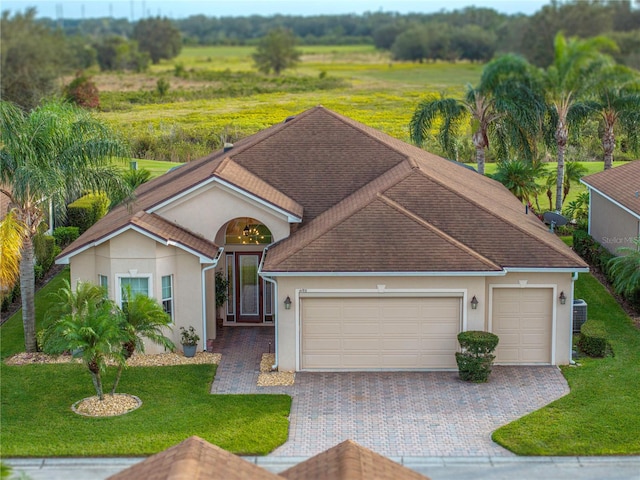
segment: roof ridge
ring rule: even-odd
[[[384,173],[376,178],[316,217],[309,223],[301,228],[292,236],[283,239],[275,245],[279,245],[290,239],[299,242],[292,251],[286,250],[279,256],[275,256],[277,262],[281,256],[285,256],[301,250],[333,228],[347,220],[356,212],[376,198],[380,190],[390,188],[409,176],[414,170],[410,162],[402,162],[389,169]],[[346,210],[343,215],[335,215],[342,209]],[[378,187],[378,183],[383,183],[386,179],[387,183],[382,187]],[[327,218],[331,219],[332,215],[336,217],[330,221],[326,221]]]
[[[497,269],[502,270],[502,267],[494,262],[458,240],[452,237],[440,229],[396,202],[382,193],[378,193],[378,198],[392,208],[396,209],[396,210],[420,224],[424,227],[429,229],[449,243],[465,251],[487,265]]]
[[[518,223],[507,221],[502,215],[498,215],[495,211],[489,209],[483,204],[473,200],[473,199],[457,190],[452,189],[440,180],[428,174],[419,168],[418,170],[420,174],[439,185],[448,191],[457,196],[473,203],[475,206],[491,216],[519,231],[529,238],[540,241],[567,259],[571,259],[566,250],[552,241],[547,241],[547,239],[541,236],[534,235],[526,229],[521,227]],[[506,189],[501,183],[499,185]]]
[[[361,132],[379,144],[412,162],[411,156],[395,147],[372,133],[374,132],[390,139],[391,140],[396,140],[401,141],[379,130],[377,130],[362,123],[326,108],[322,106],[319,106],[315,109],[319,108],[336,118],[345,124]]]

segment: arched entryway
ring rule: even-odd
[[[258,271],[264,248],[274,241],[270,229],[256,219],[248,217],[240,217],[230,221],[227,225],[225,233],[225,276],[228,281],[228,299],[226,307],[225,324],[255,324],[274,323],[274,292],[273,285],[259,277]]]

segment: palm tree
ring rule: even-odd
[[[602,137],[604,168],[606,170],[612,168],[613,162],[613,153],[616,145],[615,132],[617,126],[627,135],[627,147],[632,151],[637,153],[640,149],[640,86],[636,84],[615,84],[616,80],[622,83],[626,72],[621,72],[613,78],[609,84],[605,84],[598,89],[598,96],[596,100],[589,102],[589,106],[600,118],[602,126]],[[631,73],[627,74],[632,77]]]
[[[615,50],[616,44],[606,37],[599,36],[584,40],[576,38],[566,39],[562,33],[558,33],[554,40],[554,61],[542,74],[542,83],[546,97],[549,111],[548,118],[549,133],[552,133],[557,151],[556,211],[561,212],[563,197],[565,159],[565,151],[568,141],[570,128],[577,127],[589,114],[588,106],[580,101],[583,96],[597,81],[599,72],[611,61],[602,53],[607,50]]]
[[[122,343],[124,339],[123,316],[113,301],[102,298],[97,300],[92,295],[82,303],[77,303],[77,297],[68,286],[62,288],[68,292],[61,294],[73,299],[73,308],[71,313],[66,314],[59,318],[49,327],[45,336],[44,351],[51,354],[60,354],[67,351],[74,352],[74,356],[81,358],[91,374],[96,393],[100,400],[104,399],[101,374],[106,369],[107,359],[115,360],[121,365],[124,361],[122,354]],[[78,288],[85,290],[80,282]]]
[[[170,351],[175,351],[175,346],[172,341],[163,334],[163,330],[170,325],[171,319],[160,304],[154,299],[142,294],[132,295],[131,288],[127,287],[122,296],[127,299],[126,303],[123,309],[123,328],[125,332],[125,339],[122,345],[122,355],[125,362],[137,351],[144,352],[144,337]],[[125,363],[121,363],[119,367],[111,393],[114,394],[120,379]]]
[[[536,197],[540,189],[539,185],[536,182],[536,177],[533,165],[519,160],[512,160],[508,161],[499,162],[496,171],[491,177],[500,182],[520,200],[529,203],[530,197]]]
[[[570,192],[572,182],[573,183],[579,183],[580,179],[588,172],[586,168],[580,163],[574,161],[566,162],[565,171],[563,183],[563,189],[562,204],[566,199],[566,198]]]
[[[465,119],[470,116],[472,129],[472,139],[476,152],[477,169],[480,174],[484,174],[486,150],[489,146],[489,137],[496,143],[499,158],[506,158],[510,143],[518,150],[521,157],[528,159],[532,159],[531,134],[537,130],[539,110],[531,83],[530,68],[523,59],[511,55],[509,64],[503,60],[495,61],[487,65],[479,86],[475,88],[468,86],[464,100],[445,98],[442,94],[438,97],[432,97],[420,102],[413,115],[409,126],[411,139],[417,145],[422,146],[432,127],[440,120],[437,137],[442,148],[447,154],[457,159],[455,151],[455,136]],[[505,82],[505,78],[511,78],[511,82]]]
[[[82,190],[128,193],[129,189],[111,159],[126,156],[126,147],[105,126],[96,120],[87,112],[65,103],[54,102],[46,103],[27,114],[9,102],[0,101],[0,191],[9,197],[12,212],[24,230],[20,244],[20,282],[22,301],[22,311],[26,352],[36,352],[34,295],[35,291],[33,239],[45,217],[44,212],[48,198]]]
[[[636,247],[620,247],[617,251],[622,255],[611,259],[608,263],[609,272],[613,277],[613,285],[614,289],[617,293],[626,295],[629,298],[640,290],[640,237],[633,239]]]

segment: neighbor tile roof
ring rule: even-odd
[[[640,217],[640,160],[635,160],[611,169],[583,177],[581,181],[588,186],[593,188],[622,205]]]
[[[280,476],[290,480],[358,480],[362,479],[373,480],[424,480],[429,478],[409,469],[350,440],[347,440],[315,456],[280,473]]]
[[[272,473],[196,436],[192,436],[180,443],[148,458],[110,477],[109,480],[210,480],[214,479],[235,480],[255,479],[260,480],[281,479],[278,475]]]
[[[507,267],[536,268],[586,268],[586,264],[557,238],[504,187],[493,180],[322,107],[315,107],[291,119],[237,142],[231,150],[218,152],[180,167],[139,187],[133,208],[117,207],[61,253],[62,257],[135,221],[136,215],[145,212],[160,216],[159,206],[209,181],[221,180],[303,221],[288,237],[270,248],[263,264],[264,272],[448,272],[452,271],[475,272],[500,271]],[[194,232],[182,231],[189,248],[209,251],[216,246]],[[157,236],[178,235],[154,217]]]

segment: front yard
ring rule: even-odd
[[[3,363],[0,368],[1,401],[0,420],[0,441],[2,457],[111,456],[138,456],[156,453],[180,442],[191,435],[196,435],[236,454],[266,454],[287,440],[291,397],[284,395],[210,395],[209,390],[216,372],[216,365],[193,365],[150,367],[128,367],[123,374],[118,391],[139,397],[143,402],[141,407],[123,416],[94,418],[77,415],[69,407],[78,400],[95,395],[89,371],[82,364],[9,366]],[[0,328],[0,355],[3,359],[24,349],[21,313],[17,313]],[[68,270],[64,270],[36,295],[38,326],[48,306],[47,295],[62,285],[62,279],[69,277]],[[112,385],[116,369],[110,367],[104,379],[104,385]]]
[[[501,428],[494,432],[493,439],[503,446],[520,455],[640,455],[640,332],[631,322],[629,318],[603,286],[591,274],[580,274],[575,286],[576,298],[585,299],[588,305],[588,319],[600,319],[605,323],[609,339],[615,356],[598,359],[584,357],[579,359],[578,366],[568,366],[561,368],[571,388],[571,393],[547,406]]]

